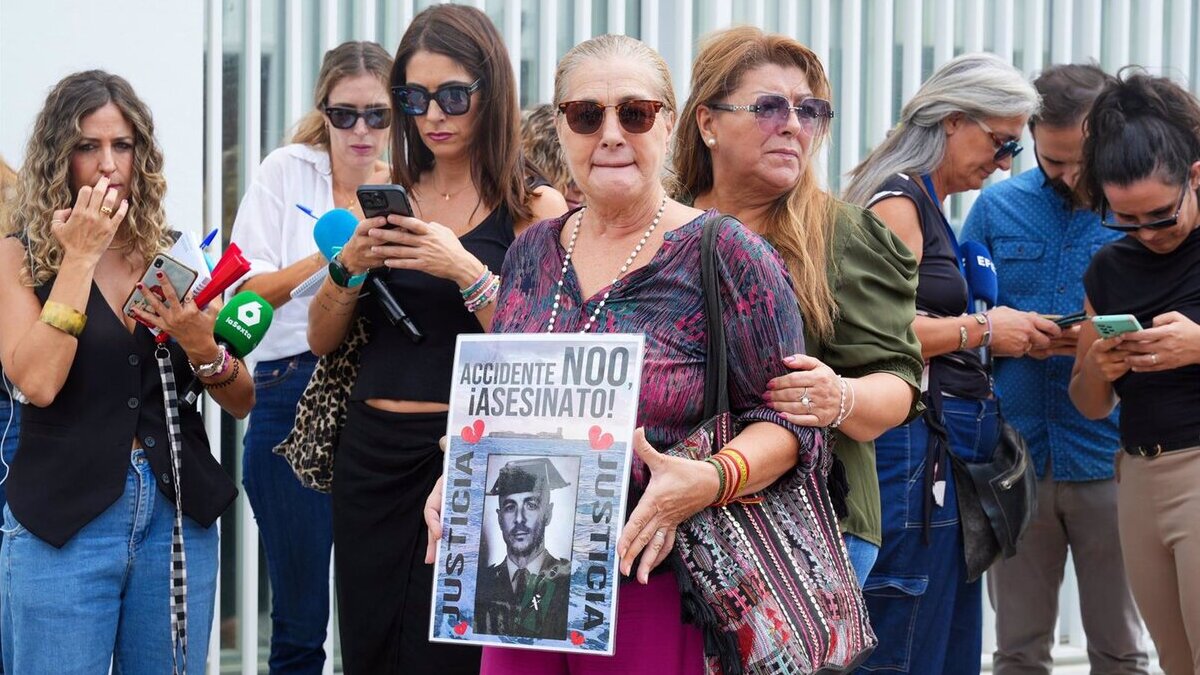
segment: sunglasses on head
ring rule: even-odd
[[[760,95],[753,104],[741,105],[714,102],[706,104],[711,109],[723,111],[737,112],[744,111],[753,112],[760,129],[766,134],[776,134],[787,125],[791,114],[795,113],[804,132],[809,136],[816,137],[824,133],[834,115],[830,102],[819,98],[810,97],[802,99],[795,107],[785,96],[774,94]]]
[[[614,105],[604,105],[591,101],[570,101],[559,104],[558,109],[565,117],[568,127],[577,134],[589,135],[598,131],[602,125],[606,109],[615,108],[619,125],[628,133],[639,134],[648,132],[654,125],[657,113],[664,107],[664,102],[652,100],[630,100]]]
[[[454,116],[466,114],[470,110],[471,94],[482,86],[482,79],[478,79],[470,84],[446,84],[439,87],[432,93],[423,87],[415,85],[403,85],[393,86],[391,90],[396,107],[405,115],[420,116],[427,114],[431,101],[436,101],[443,114]]]
[[[1002,140],[987,124],[980,120],[972,118],[973,121],[984,131],[989,135],[996,149],[993,158],[995,162],[1019,155],[1023,149],[1020,143],[1015,139]]]
[[[391,122],[391,108],[384,107],[361,110],[349,107],[327,106],[324,111],[332,126],[338,129],[345,130],[353,128],[361,116],[368,127],[378,130],[387,129]]]
[[[1123,223],[1109,220],[1110,215],[1106,199],[1102,204],[1101,209],[1101,224],[1106,228],[1123,232],[1135,232],[1141,229],[1159,230],[1174,227],[1177,223],[1190,185],[1186,180],[1182,188],[1177,208],[1172,216],[1143,224],[1133,223]]]

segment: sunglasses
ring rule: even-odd
[[[345,130],[353,128],[361,116],[368,127],[378,130],[387,129],[391,122],[391,108],[369,108],[361,111],[354,108],[327,106],[324,111],[332,126],[338,129]]]
[[[788,124],[791,113],[795,113],[804,132],[811,136],[816,137],[824,134],[834,116],[830,101],[811,97],[803,99],[794,107],[788,99],[781,95],[769,94],[759,96],[753,104],[741,105],[734,105],[726,103],[707,103],[708,107],[715,110],[734,112],[753,112],[759,127],[766,134],[776,134]]]
[[[972,118],[973,121],[984,131],[989,135],[996,149],[993,158],[995,162],[999,162],[1007,158],[1018,156],[1024,149],[1016,139],[1010,139],[1003,142],[1000,138],[987,124],[980,120]]]
[[[1143,224],[1131,223],[1123,223],[1109,220],[1108,204],[1106,200],[1102,203],[1101,212],[1101,224],[1106,228],[1122,232],[1135,232],[1143,228],[1153,230],[1167,229],[1177,224],[1190,185],[1186,181],[1182,188],[1177,208],[1172,216]]]
[[[435,100],[444,114],[454,116],[466,114],[470,110],[471,94],[482,87],[482,79],[478,79],[470,84],[444,84],[432,93],[422,87],[414,85],[405,85],[393,86],[391,90],[397,108],[404,114],[410,116],[421,116],[427,114],[430,102]]]
[[[558,105],[558,111],[565,116],[568,127],[574,132],[581,135],[589,135],[597,132],[603,124],[605,109],[615,108],[619,125],[628,133],[639,134],[648,132],[654,125],[657,113],[664,107],[664,102],[651,100],[630,100],[614,105],[604,105],[591,101],[574,101],[564,102]]]

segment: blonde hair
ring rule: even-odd
[[[713,189],[713,165],[711,151],[703,141],[695,120],[698,108],[711,102],[721,102],[738,87],[747,72],[767,64],[798,68],[805,74],[814,96],[827,100],[831,99],[831,87],[822,64],[816,54],[795,40],[782,35],[765,33],[757,28],[744,26],[717,32],[705,39],[692,69],[691,94],[682,111],[673,149],[675,180],[672,189],[678,199],[689,202]],[[814,138],[809,149],[808,166],[792,188],[778,197],[766,215],[761,234],[782,254],[794,282],[795,292],[808,330],[823,342],[832,337],[837,305],[828,281],[827,267],[837,201],[821,187],[811,164],[829,133],[828,126],[824,135]]]
[[[565,194],[572,179],[555,127],[555,108],[549,104],[542,104],[522,113],[521,132],[523,150],[526,158],[551,185],[557,191]]]
[[[605,34],[587,40],[576,45],[567,52],[558,63],[555,74],[554,97],[554,105],[564,102],[566,94],[567,79],[581,64],[593,60],[620,60],[648,65],[654,76],[653,86],[656,94],[664,104],[664,108],[672,113],[678,111],[670,71],[665,61],[659,53],[641,41],[624,35]]]
[[[12,232],[12,227],[8,217],[15,195],[17,174],[4,160],[0,155],[0,237],[6,236]]]
[[[850,174],[851,179],[844,195],[846,201],[865,207],[886,180],[898,173],[917,175],[931,172],[943,162],[947,145],[947,136],[942,122],[953,114],[963,114],[974,119],[997,117],[1031,117],[1039,112],[1041,101],[1037,90],[1017,69],[990,53],[963,54],[947,62],[930,77],[904,107],[899,120],[886,137]]]
[[[70,183],[70,159],[81,138],[81,121],[110,102],[116,106],[134,131],[134,169],[129,179],[129,208],[120,228],[127,233],[134,253],[148,264],[153,256],[169,247],[171,242],[163,206],[166,184],[162,174],[163,156],[154,134],[154,125],[149,109],[137,96],[124,78],[99,70],[91,70],[68,75],[52,89],[36,119],[18,178],[15,205],[11,213],[10,232],[19,233],[28,250],[21,281],[30,286],[41,286],[56,275],[63,255],[61,246],[50,230],[54,210],[73,206],[75,199]]]
[[[329,131],[326,125],[324,109],[333,88],[345,78],[367,74],[375,76],[387,90],[392,64],[392,57],[377,43],[366,41],[352,41],[343,43],[325,53],[314,90],[313,109],[306,113],[296,125],[291,142],[323,148],[329,148]]]

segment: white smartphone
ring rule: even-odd
[[[160,253],[153,260],[141,279],[141,283],[147,291],[154,293],[160,300],[164,300],[163,283],[169,283],[178,298],[183,298],[193,285],[198,275],[196,271],[184,265],[170,256]],[[132,308],[136,307],[148,312],[150,307],[142,290],[135,286],[124,304],[122,311],[129,316],[133,316]],[[157,275],[161,271],[165,278],[161,281]]]

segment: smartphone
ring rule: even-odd
[[[371,218],[393,214],[410,217],[413,213],[406,191],[402,186],[393,184],[383,184],[371,185],[360,185],[357,189],[357,197],[365,218]]]
[[[193,285],[199,273],[169,256],[160,252],[153,260],[141,279],[141,283],[145,289],[156,294],[160,300],[164,299],[163,285],[168,282],[174,290],[177,297],[183,298]],[[142,290],[135,286],[124,304],[122,311],[129,316],[133,316],[132,308],[136,307],[149,312],[149,305]],[[161,281],[156,274],[161,271],[166,277]]]
[[[1098,333],[1104,338],[1109,338],[1126,333],[1144,330],[1136,318],[1130,314],[1122,314],[1120,315],[1105,315],[1095,316],[1091,319]]]
[[[1047,317],[1059,327],[1065,329],[1088,320],[1087,314],[1083,311],[1079,311],[1065,316]]]

